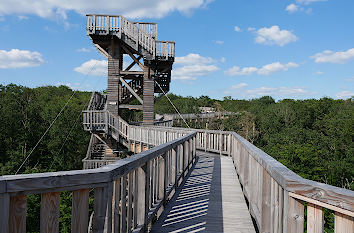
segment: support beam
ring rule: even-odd
[[[154,119],[154,82],[151,78],[150,69],[149,67],[145,65],[144,70],[144,76],[143,93],[143,97],[144,101],[143,106],[143,124],[148,125],[153,125]]]
[[[119,108],[129,109],[136,110],[143,110],[143,105],[132,105],[123,104],[119,105]]]
[[[132,94],[134,95],[141,104],[143,104],[143,101],[130,86],[122,77],[119,77],[120,81],[124,84],[131,93]]]
[[[120,75],[144,75],[144,72],[142,71],[122,71],[121,70]]]
[[[138,64],[134,61],[123,71],[128,71],[136,64]],[[143,56],[141,55],[137,57],[138,62]]]
[[[144,65],[142,65],[139,61],[132,53],[125,45],[122,45],[122,47],[127,54],[132,58],[135,63],[139,65],[139,66],[142,70],[144,69]]]
[[[118,109],[120,90],[119,90],[121,85],[117,76],[119,75],[121,68],[122,62],[120,61],[121,57],[121,52],[120,47],[115,45],[112,39],[112,41],[111,45],[109,49],[108,68],[108,76],[107,97],[107,110],[113,114],[118,116]]]
[[[94,43],[95,47],[98,49],[101,54],[107,58],[111,57],[110,56],[100,45]]]

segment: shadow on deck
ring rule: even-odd
[[[252,222],[231,158],[198,151],[197,154],[197,160],[184,182],[179,188],[165,208],[158,221],[153,224],[152,232],[227,232],[255,232]]]

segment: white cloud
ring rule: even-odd
[[[180,57],[176,57],[175,60],[175,64],[189,64],[189,65],[197,63],[203,64],[207,64],[215,62],[215,60],[209,57],[204,57],[198,54],[195,54],[191,53],[186,56]]]
[[[248,86],[248,84],[244,83],[239,83],[239,84],[231,86],[231,89],[240,89]]]
[[[215,65],[210,63],[215,63],[217,62],[213,59],[209,57],[204,57],[198,54],[188,54],[187,56],[181,57],[176,57],[175,62],[175,64],[183,66],[178,67],[173,70],[172,71],[172,79],[175,80],[196,80],[197,78],[198,77],[205,76],[212,72],[219,70],[219,68]]]
[[[307,5],[314,2],[324,2],[328,0],[297,0],[296,1],[298,4],[302,4]]]
[[[218,40],[217,40],[213,42],[217,43],[215,44],[223,45],[224,43],[224,41]]]
[[[330,50],[326,50],[320,53],[314,55],[310,57],[315,60],[316,63],[345,63],[349,61],[350,60],[354,59],[354,48],[353,48],[346,51],[344,51],[334,52]]]
[[[353,95],[354,97],[354,92],[350,91],[340,91],[342,92],[338,92],[336,95],[337,98],[342,99],[347,99],[352,97]]]
[[[238,32],[242,32],[241,28],[237,26],[235,26],[234,29],[234,31]]]
[[[17,68],[34,67],[38,66],[44,63],[44,61],[41,54],[40,53],[35,51],[33,52],[27,50],[11,49],[10,51],[2,50],[0,50],[0,68],[4,69],[13,68]]]
[[[225,63],[226,62],[226,58],[224,57],[223,56],[220,60],[220,62]]]
[[[260,75],[268,75],[272,73],[282,71],[286,71],[290,68],[295,68],[299,66],[299,65],[293,62],[290,62],[286,64],[282,64],[279,62],[273,62],[275,63],[267,64],[260,68],[254,67],[248,67],[240,68],[239,66],[235,66],[225,71],[226,74],[231,76],[235,76],[250,75],[254,73],[256,73]]]
[[[270,95],[289,96],[297,96],[307,94],[308,92],[305,88],[301,87],[278,87],[280,88],[269,87],[263,86],[263,87],[247,90],[246,93],[247,94],[251,96],[259,96]]]
[[[258,71],[258,68],[254,67],[247,67],[241,68],[238,66],[233,66],[233,67],[225,71],[226,74],[232,76],[236,76],[249,75],[253,73]]]
[[[99,3],[94,0],[38,0],[34,1],[22,0],[2,0],[0,3],[0,15],[6,15],[15,14],[24,15],[33,14],[45,18],[50,18],[54,19],[58,18],[66,20],[68,12],[73,11],[83,15],[89,12],[98,12],[102,14],[119,14],[133,18],[141,18],[145,17],[150,18],[161,18],[172,12],[177,11],[188,15],[192,10],[205,7],[212,1],[210,0],[153,0],[149,1],[133,0],[128,1],[122,0],[101,0]]]
[[[286,71],[290,68],[297,68],[299,65],[293,62],[290,62],[286,64],[281,64],[280,62],[276,62],[264,66],[260,69],[258,70],[258,74],[263,75],[268,75],[275,72],[282,71]]]
[[[295,4],[291,3],[293,4],[291,4],[286,7],[286,11],[290,12],[288,13],[293,13],[299,10],[299,6]]]
[[[256,28],[252,27],[248,27],[248,29],[246,29],[250,32],[251,32],[256,30]]]
[[[205,76],[212,72],[219,70],[219,68],[218,67],[214,65],[209,65],[198,64],[194,65],[187,65],[182,67],[176,68],[176,69],[172,71],[172,79],[175,80],[196,80],[197,78],[198,77]]]
[[[317,71],[316,74],[318,75],[322,75],[324,73],[321,71]]]
[[[74,68],[74,71],[81,73],[85,75],[96,76],[107,76],[107,60],[96,60],[92,59],[82,64],[81,66]]]
[[[80,52],[86,53],[90,52],[90,49],[86,48],[82,48],[78,49],[75,51]]]
[[[261,44],[272,45],[276,45],[283,46],[289,43],[294,42],[298,40],[298,37],[291,32],[292,31],[284,30],[280,30],[279,26],[275,25],[267,29],[266,27],[260,29],[255,32],[256,35],[255,42]]]

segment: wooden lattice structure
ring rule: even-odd
[[[143,125],[153,125],[154,121],[154,93],[164,93],[168,92],[171,79],[171,72],[174,59],[175,42],[163,41],[157,40],[157,23],[132,22],[122,16],[104,15],[87,15],[86,32],[100,53],[108,59],[108,79],[107,94],[103,95],[98,93],[93,94],[88,108],[84,113],[84,125],[93,121],[90,114],[99,111],[105,113],[101,116],[107,117],[109,115],[120,116],[122,109],[143,110]],[[112,132],[103,133],[99,128],[93,128],[89,130],[92,134],[87,154],[86,159],[91,160],[98,160],[102,164],[106,164],[99,160],[114,161],[119,159],[118,147],[126,144],[123,138],[118,135],[116,138],[112,137]],[[125,58],[130,57],[131,64],[123,69],[123,64]],[[140,105],[134,105],[130,103],[135,99],[139,101]],[[132,70],[133,67],[138,67],[138,70]]]

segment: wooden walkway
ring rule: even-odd
[[[217,155],[198,151],[197,154],[197,161],[186,180],[177,191],[168,204],[158,220],[152,227],[152,232],[156,233],[161,232],[224,232],[255,232],[255,231],[240,185],[231,157]]]

